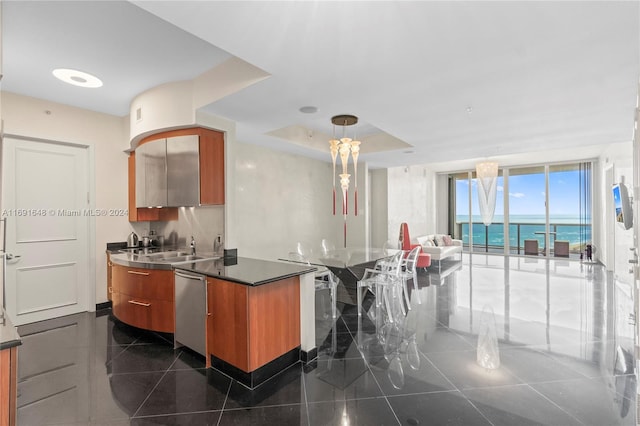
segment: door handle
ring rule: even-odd
[[[5,256],[5,257],[7,264],[14,264],[20,261],[21,257],[21,255],[14,255],[10,253],[6,253]]]
[[[188,279],[198,280],[203,282],[205,281],[205,277],[201,275],[193,275],[189,274],[176,270],[174,270],[174,274],[177,276]]]

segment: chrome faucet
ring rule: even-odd
[[[221,235],[218,235],[214,241],[213,248],[214,253],[217,254],[221,251],[222,247]]]
[[[190,249],[191,247],[191,254],[194,255],[196,254],[196,243],[193,236],[191,236]]]

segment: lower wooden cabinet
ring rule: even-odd
[[[12,347],[0,351],[0,425],[7,425],[11,426],[16,424],[17,377],[17,347]]]
[[[300,346],[300,289],[298,276],[258,286],[249,286],[213,278],[207,278],[207,353],[212,355],[246,372],[251,372],[295,348]]]
[[[173,333],[175,329],[174,322],[174,287],[172,270],[156,270],[140,268],[133,268],[113,264],[112,269],[112,312],[119,320],[136,327],[161,332]]]
[[[139,298],[122,293],[114,293],[113,306],[114,315],[121,321],[139,328],[162,332],[174,333],[174,302],[154,299]]]

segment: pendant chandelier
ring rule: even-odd
[[[331,122],[334,124],[333,139],[329,141],[331,154],[333,165],[333,214],[336,215],[336,160],[339,153],[343,172],[339,174],[342,194],[342,214],[346,217],[348,213],[348,191],[350,183],[350,175],[348,171],[349,154],[352,156],[354,169],[354,207],[355,215],[357,216],[358,207],[357,186],[357,161],[361,142],[352,138],[346,137],[346,127],[354,125],[358,122],[358,117],[351,115],[339,115],[332,117]],[[342,126],[343,130],[341,139],[336,139],[335,132],[335,126]]]
[[[498,164],[499,163],[487,161],[487,162],[478,163],[476,166],[477,188],[480,211],[484,225],[488,226],[492,223],[495,210],[497,190]]]

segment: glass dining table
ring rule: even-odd
[[[320,265],[326,266],[335,276],[339,278],[346,291],[346,295],[342,292],[338,291],[338,299],[343,302],[354,305],[357,303],[357,283],[362,277],[366,268],[373,268],[375,264],[378,260],[390,257],[397,253],[399,249],[377,248],[342,248],[329,251],[316,259],[311,260],[311,262]]]

